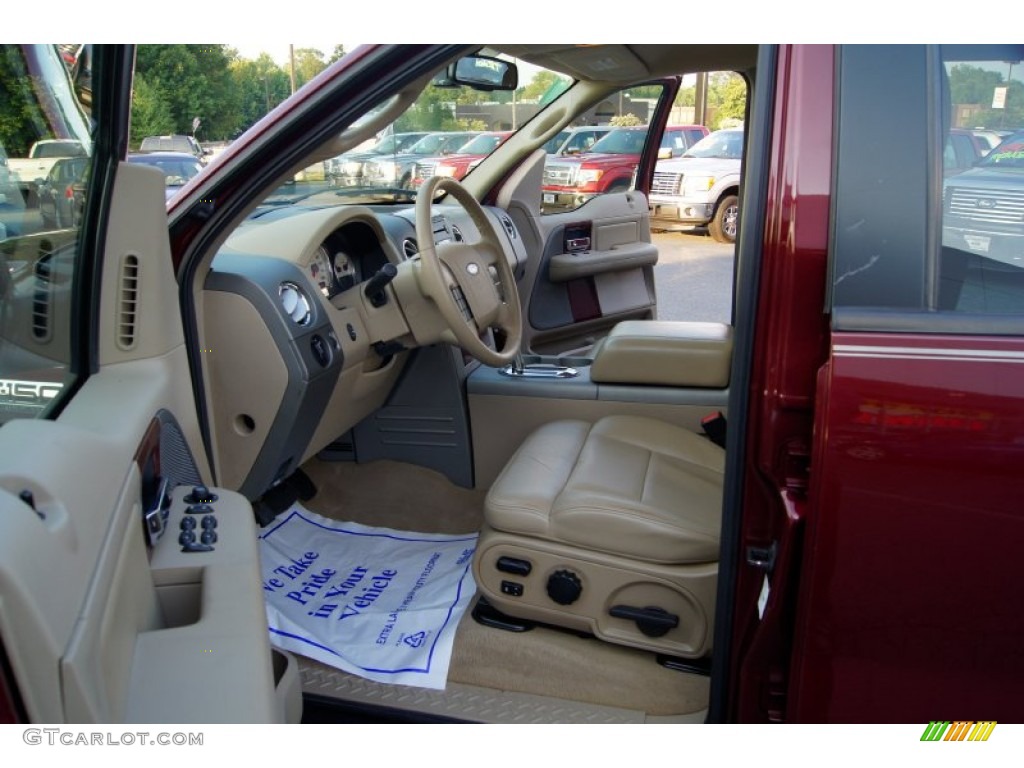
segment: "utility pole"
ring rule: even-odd
[[[296,89],[295,68],[294,44],[289,44],[290,54],[290,79],[291,93],[294,94]]]
[[[695,89],[695,123],[706,126],[707,91],[708,81],[708,72],[701,72],[697,74]]]

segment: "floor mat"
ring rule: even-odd
[[[281,514],[260,536],[261,569],[271,642],[277,646],[374,681],[438,689],[445,687],[456,628],[476,590],[470,567],[477,540],[476,534],[450,535],[414,533],[331,520],[296,504]]]

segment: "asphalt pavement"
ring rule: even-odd
[[[685,233],[671,232],[653,233],[652,239],[659,249],[659,260],[654,269],[658,304],[658,318],[662,320],[732,322],[732,309],[735,245],[718,243],[700,229]]]

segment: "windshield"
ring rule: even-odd
[[[1024,169],[1024,131],[1010,136],[985,156],[977,165],[992,168]]]
[[[644,128],[617,129],[610,132],[590,148],[590,153],[625,154],[638,154],[642,151],[648,129]]]
[[[743,147],[743,133],[739,131],[719,131],[710,134],[699,141],[692,147],[684,153],[683,157],[719,158],[728,159],[741,159]]]

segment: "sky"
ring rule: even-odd
[[[609,12],[576,14],[562,23],[552,21],[550,0],[520,0],[489,13],[477,0],[444,0],[442,12],[426,12],[422,0],[390,0],[386,3],[340,3],[335,0],[296,0],[274,8],[274,14],[244,11],[236,0],[207,0],[195,8],[196,24],[155,24],[127,0],[46,0],[46,24],[40,27],[39,7],[31,3],[6,3],[3,29],[8,39],[37,39],[42,29],[48,38],[100,42],[171,43],[205,43],[229,40],[255,41],[245,46],[287,58],[287,44],[273,41],[309,39],[320,30],[329,30],[342,39],[372,38],[368,42],[414,43],[479,39],[481,31],[494,31],[499,40],[522,42],[608,42],[613,35],[628,42],[675,42],[684,43],[993,42],[992,36],[1011,37],[1000,25],[962,25],[963,4],[945,0],[930,0],[925,14],[918,3],[866,0],[851,5],[827,7],[818,0],[730,0],[723,21],[716,13],[657,12],[657,6],[629,5],[630,19],[617,19]],[[327,54],[334,47],[315,45]]]

